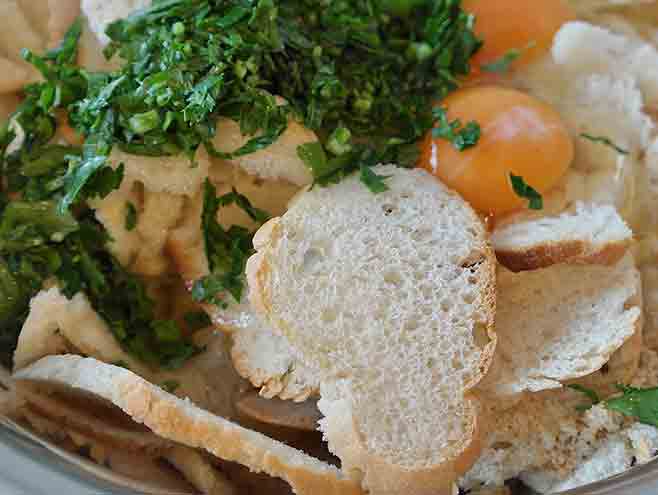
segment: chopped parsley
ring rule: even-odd
[[[130,231],[134,230],[137,224],[137,210],[135,206],[132,202],[127,202],[126,205],[125,230]]]
[[[44,286],[47,281],[55,281],[64,295],[70,298],[79,293],[84,293],[97,313],[103,318],[122,347],[135,357],[153,366],[175,368],[200,351],[173,321],[159,319],[155,311],[155,304],[148,294],[144,281],[121,266],[108,249],[109,236],[87,205],[88,198],[104,197],[119,186],[123,177],[123,166],[108,167],[105,162],[112,136],[108,131],[113,112],[104,113],[98,124],[99,132],[89,136],[82,148],[52,143],[57,129],[57,113],[80,106],[87,98],[95,77],[74,66],[81,23],[77,21],[71,28],[60,46],[42,56],[25,51],[24,58],[37,67],[43,76],[43,81],[25,87],[25,98],[12,117],[25,135],[17,150],[7,153],[8,145],[16,138],[8,124],[0,132],[0,162],[4,179],[0,187],[0,328],[0,362],[10,368],[18,336],[29,311],[29,302]],[[96,99],[95,104],[102,108],[105,104]],[[107,100],[110,91],[103,92]]]
[[[610,147],[618,153],[624,155],[631,154],[628,150],[621,147],[615,144],[610,138],[602,136],[595,136],[585,133],[581,133],[580,136],[582,138],[591,141],[591,142],[601,144]]]
[[[242,208],[255,222],[264,223],[270,217],[267,213],[254,207],[247,198],[234,190],[229,193],[218,197],[216,189],[207,179],[204,188],[204,201],[202,217],[202,230],[206,255],[209,263],[210,274],[195,282],[192,291],[192,295],[195,301],[227,307],[228,302],[226,297],[230,296],[234,302],[241,302],[245,285],[244,272],[248,258],[254,253],[252,240],[253,232],[246,228],[234,225],[227,229],[222,226],[217,219],[221,208],[234,204]]]
[[[601,404],[608,409],[622,414],[626,416],[637,418],[641,423],[658,427],[658,388],[651,388],[643,389],[619,385],[618,388],[621,393],[619,396],[604,400],[601,400],[596,392],[583,386],[575,385],[570,385],[569,387],[586,395],[591,400],[591,405],[581,409],[588,409],[592,405]]]
[[[522,56],[524,52],[533,47],[537,44],[535,42],[531,42],[525,47],[521,49],[515,48],[509,50],[499,58],[489,63],[483,64],[480,67],[483,72],[500,73],[506,72],[511,68],[512,64]]]
[[[94,162],[80,162],[79,183],[106,166],[108,153],[114,145],[130,153],[149,155],[171,155],[183,152],[191,158],[201,144],[215,156],[229,158],[259,151],[277,140],[293,117],[317,133],[326,152],[344,159],[331,162],[334,169],[329,182],[325,174],[314,175],[317,184],[326,185],[362,168],[362,160],[396,162],[403,166],[412,166],[416,156],[410,152],[419,138],[432,127],[431,102],[457,88],[457,79],[470,73],[469,60],[482,44],[473,33],[474,18],[463,10],[459,0],[396,2],[374,2],[359,0],[328,2],[288,0],[229,1],[191,0],[171,0],[159,2],[109,26],[106,32],[111,40],[105,54],[123,59],[121,70],[108,74],[84,74],[88,87],[87,95],[72,108],[71,118],[77,130],[95,143]],[[244,135],[254,136],[238,150],[216,150],[212,143],[218,116],[237,120]],[[462,146],[469,147],[475,132],[471,126]],[[347,135],[362,143],[360,149],[354,149]],[[282,96],[288,104],[279,105],[275,96]]]
[[[526,183],[523,177],[514,175],[513,173],[510,173],[511,184],[515,194],[521,198],[528,200],[528,208],[534,210],[543,210],[543,198],[541,194],[532,187]]]
[[[440,107],[433,110],[433,115],[436,120],[436,125],[432,132],[433,137],[444,139],[452,143],[455,148],[459,151],[464,151],[469,148],[476,146],[481,136],[481,129],[478,123],[473,121],[468,122],[464,127],[459,119],[451,121],[448,118],[446,109]]]
[[[23,89],[25,98],[11,118],[24,134],[18,150],[6,153],[17,134],[9,124],[0,127],[0,156],[3,178],[0,194],[0,348],[5,365],[10,363],[18,334],[29,310],[29,300],[50,280],[55,280],[67,297],[83,292],[126,351],[151,365],[174,368],[200,351],[187,334],[203,322],[185,320],[186,330],[173,321],[159,318],[144,281],[122,267],[107,248],[110,238],[89,207],[88,200],[105,197],[120,186],[124,175],[124,165],[111,162],[112,149],[143,156],[186,156],[192,168],[198,147],[204,146],[213,156],[229,159],[262,150],[276,141],[285,131],[290,119],[296,119],[317,133],[319,141],[298,149],[319,187],[334,183],[355,172],[373,193],[387,190],[386,179],[372,168],[382,162],[412,167],[418,155],[417,141],[435,125],[431,105],[458,87],[457,79],[470,73],[469,60],[482,44],[473,33],[474,18],[462,9],[460,0],[370,2],[359,0],[329,2],[288,0],[158,0],[147,8],[109,25],[106,32],[111,41],[104,51],[107,58],[118,57],[118,70],[94,73],[76,65],[82,21],[75,21],[58,47],[41,55],[25,50],[22,56],[44,76]],[[236,190],[217,198],[215,187],[206,182],[202,226],[211,274],[194,284],[194,299],[224,305],[243,296],[245,262],[253,252],[252,231],[236,226],[225,228],[216,220],[221,208],[233,204],[241,208],[258,224],[269,217]],[[219,117],[235,120],[249,140],[237,150],[217,150],[213,145]],[[452,143],[460,150],[476,145],[480,131],[476,123],[449,125]],[[82,147],[54,144],[58,122],[63,116],[84,141]],[[138,214],[134,205],[126,204],[125,229],[135,229]]]

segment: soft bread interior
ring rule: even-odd
[[[261,228],[254,241],[258,252],[247,264],[251,302],[289,342],[299,359],[307,366],[317,368],[324,386],[341,381],[338,399],[349,404],[361,454],[360,470],[365,471],[365,486],[372,489],[377,479],[384,479],[383,465],[413,473],[418,494],[427,489],[434,470],[436,483],[443,479],[440,466],[460,457],[473,439],[476,415],[463,394],[485,373],[496,342],[492,331],[494,300],[494,259],[481,221],[462,199],[422,171],[383,166],[375,170],[388,178],[389,191],[374,196],[353,176],[329,188],[314,188],[296,197],[286,214]],[[329,435],[330,448],[345,460],[344,445],[334,445]],[[376,466],[381,472],[368,472],[368,466]]]

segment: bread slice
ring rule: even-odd
[[[540,270],[515,274],[504,269],[499,270],[496,327],[498,345],[494,368],[479,386],[488,395],[501,399],[528,391],[532,392],[561,387],[564,382],[584,377],[601,369],[620,348],[636,334],[641,334],[642,311],[640,275],[634,263],[632,255],[628,254],[613,267],[587,265],[556,265]]]
[[[477,406],[466,395],[487,370],[494,351],[495,260],[481,221],[463,200],[425,172],[379,165],[374,172],[387,177],[388,191],[374,195],[355,176],[327,188],[315,188],[297,196],[286,214],[262,227],[253,240],[258,253],[249,260],[247,269],[251,302],[287,340],[302,363],[319,371],[324,391],[319,405],[326,418],[322,424],[331,448],[352,471],[363,477],[364,487],[374,493],[435,493],[438,488],[446,485],[462,458],[467,458],[477,435]]]
[[[616,263],[626,252],[633,238],[632,232],[613,206],[605,205],[577,203],[574,208],[555,216],[530,217],[511,223],[503,223],[494,230],[491,238],[499,262],[512,271],[534,270],[559,263],[578,263],[610,265]]]
[[[195,334],[195,342],[206,350],[188,361],[185,365],[176,370],[153,370],[122,349],[104,320],[94,311],[86,297],[81,293],[69,300],[55,287],[37,294],[31,302],[30,312],[21,331],[14,357],[15,370],[21,369],[48,355],[79,353],[109,363],[120,363],[142,377],[156,384],[162,384],[173,381],[179,384],[174,393],[179,397],[188,398],[205,409],[224,416],[233,416],[233,392],[242,384],[232,367],[226,347],[226,336],[206,331],[200,331]]]
[[[123,368],[103,363],[94,359],[68,355],[47,357],[34,364],[15,373],[14,378],[19,381],[40,382],[67,387],[78,392],[85,392],[110,402],[122,410],[138,423],[142,423],[161,437],[194,448],[202,448],[221,459],[241,464],[256,472],[263,472],[287,481],[297,495],[351,495],[362,494],[359,484],[349,479],[338,469],[315,459],[297,450],[199,408],[190,402],[179,399]]]

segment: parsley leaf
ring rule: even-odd
[[[370,191],[376,194],[384,192],[390,189],[389,188],[385,181],[390,176],[385,176],[375,173],[371,167],[366,166],[362,165],[360,169],[360,178],[363,183],[367,186]]]
[[[480,66],[481,70],[492,73],[500,73],[508,71],[513,63],[522,56],[525,51],[536,46],[536,42],[532,42],[522,49],[514,48],[509,50],[498,59]]]
[[[234,190],[218,198],[216,189],[207,179],[204,186],[204,205],[202,215],[202,229],[206,255],[208,259],[211,273],[196,282],[193,287],[192,292],[193,299],[198,302],[202,302],[225,306],[227,293],[237,302],[241,301],[244,288],[244,272],[247,260],[254,252],[252,241],[253,233],[246,228],[235,226],[226,229],[218,222],[217,217],[221,207],[235,204],[242,208],[253,220],[262,223],[270,217],[263,211],[253,207],[246,198]]]
[[[626,416],[637,418],[641,423],[658,427],[658,388],[651,388],[643,389],[619,385],[618,388],[621,392],[620,396],[602,400],[595,391],[579,385],[569,385],[569,387],[586,395],[591,400],[593,405],[597,404],[601,404],[608,409],[622,414]]]
[[[601,144],[609,147],[615,150],[618,154],[627,155],[631,153],[629,151],[617,145],[609,138],[602,136],[595,136],[585,133],[581,133],[580,136],[581,138],[586,139],[592,142]]]
[[[481,136],[481,128],[477,122],[472,121],[463,126],[459,118],[449,122],[446,109],[438,107],[433,110],[433,115],[436,120],[436,127],[432,130],[433,137],[444,139],[452,143],[455,148],[459,151],[463,151],[469,148],[476,146]]]
[[[523,177],[514,175],[513,173],[510,173],[510,178],[513,189],[516,195],[520,197],[528,200],[528,207],[533,210],[543,210],[543,198],[540,193],[533,188],[524,181]]]
[[[127,202],[126,205],[125,230],[130,231],[134,230],[137,224],[137,210],[132,202]]]

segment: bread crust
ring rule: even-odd
[[[498,262],[510,270],[516,272],[534,270],[548,267],[552,265],[561,263],[584,264],[593,264],[611,266],[618,262],[624,255],[632,243],[631,239],[623,241],[611,242],[600,247],[594,246],[587,241],[577,240],[541,244],[527,249],[499,249],[495,251]]]
[[[348,464],[357,471],[356,477],[365,475],[364,487],[379,495],[386,494],[407,494],[411,495],[451,493],[453,482],[475,462],[480,452],[480,426],[475,411],[475,423],[455,452],[446,452],[445,457],[449,460],[438,465],[409,467],[396,465],[377,452],[372,452],[359,431],[358,424],[354,420],[351,428],[335,424],[329,428],[337,428],[334,442],[329,438],[330,447],[345,462],[344,456],[354,457]],[[480,333],[478,343],[480,354],[478,364],[471,369],[471,373],[462,390],[467,394],[486,374],[493,360],[497,339],[494,326],[496,303],[496,257],[482,220],[473,212],[472,223],[463,228],[472,228],[477,234],[478,250],[473,253],[474,261],[461,260],[462,266],[478,266],[478,276],[475,289],[482,301],[475,311],[479,316],[475,331]],[[273,258],[279,242],[284,234],[282,218],[275,218],[262,227],[254,239],[254,245],[257,251],[248,261],[246,271],[248,280],[250,303],[283,335],[293,335],[288,330],[287,323],[277,316],[273,303],[272,282],[275,268]],[[376,486],[371,486],[367,480],[376,480]],[[324,421],[332,422],[332,418],[328,417]]]
[[[289,483],[295,493],[302,495],[355,495],[363,493],[359,483],[348,478],[339,470],[290,447],[203,410],[166,392],[125,369],[103,363],[90,358],[69,355],[47,357],[15,374],[14,378],[19,380],[51,382],[86,391],[109,401],[122,410],[138,423],[142,423],[161,437],[194,448],[202,448],[220,459],[241,464],[256,472],[263,472],[282,479]]]

